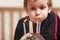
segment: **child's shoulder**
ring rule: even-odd
[[[52,12],[48,14],[48,18],[56,18],[56,16],[59,20],[59,16],[57,15],[58,14],[53,11],[50,11]]]
[[[27,19],[29,19],[29,16],[26,16],[22,18],[19,20],[19,22],[23,22]]]
[[[54,19],[58,18],[57,19],[60,24],[60,19],[58,15],[53,11],[49,14],[50,19],[51,18]]]
[[[53,11],[50,12],[52,13],[48,13],[48,18],[47,16],[48,22],[52,22],[50,23],[55,22],[56,18],[57,18],[58,21],[60,21],[59,16]]]

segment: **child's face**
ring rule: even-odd
[[[33,1],[35,0],[30,0],[26,3],[28,3],[27,6],[27,8],[26,9],[29,16],[31,20],[32,21],[36,23],[37,21],[40,22],[44,21],[47,17],[48,16],[49,8],[47,2],[49,0],[39,0]]]

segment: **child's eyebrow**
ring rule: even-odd
[[[30,6],[35,6],[35,4],[34,3],[30,3]]]
[[[41,6],[45,6],[45,4],[41,4],[43,5],[39,5]]]
[[[45,6],[45,4],[39,4],[39,6]],[[36,5],[31,3],[30,6],[34,6]],[[38,5],[38,4],[37,3],[37,5]]]

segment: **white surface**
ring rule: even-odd
[[[24,0],[0,0],[0,7],[23,7],[24,3]],[[59,7],[60,9],[60,0],[52,0],[53,2],[53,7]]]
[[[53,4],[53,7],[58,8],[56,7],[60,8],[60,0],[52,0]]]
[[[0,0],[0,7],[23,7],[23,0]]]
[[[10,40],[10,34],[11,36],[10,31],[10,13],[7,11],[5,11],[4,16],[4,30],[5,36],[5,40]]]

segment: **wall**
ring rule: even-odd
[[[0,0],[0,7],[23,7],[23,1],[25,0]],[[59,7],[60,9],[60,5],[57,4],[60,4],[60,0],[52,0],[53,2],[53,7]]]
[[[23,0],[0,0],[0,7],[23,7]]]

